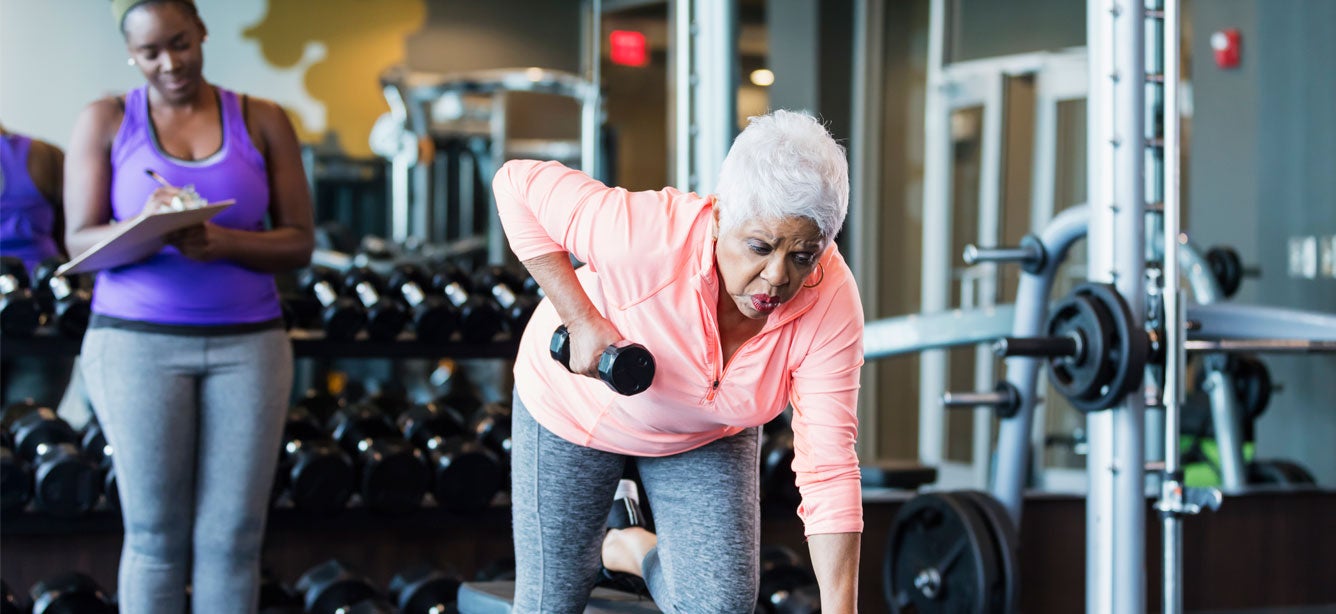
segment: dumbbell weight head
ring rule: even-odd
[[[505,467],[498,455],[477,441],[471,439],[473,432],[466,427],[458,413],[448,406],[427,404],[415,406],[399,416],[398,423],[405,436],[417,447],[428,455],[433,475],[433,496],[442,508],[460,511],[472,511],[486,508],[497,494],[504,488],[506,481]],[[487,425],[489,435],[495,429],[494,425]]]
[[[91,316],[91,295],[81,287],[80,278],[76,276],[61,276],[55,272],[67,262],[61,257],[44,259],[34,270],[34,295],[43,311],[51,316],[57,329],[63,336],[73,339],[81,339],[88,326]]]
[[[761,496],[767,500],[795,502],[800,498],[796,483],[796,477],[792,467],[795,457],[793,432],[785,430],[766,435],[760,451],[760,484]]]
[[[98,468],[82,456],[78,447],[78,437],[72,428],[49,408],[39,407],[28,411],[16,419],[13,425],[17,453],[33,466],[33,501],[36,509],[62,516],[73,516],[89,511],[95,505],[102,490]]]
[[[332,513],[344,509],[354,490],[356,475],[352,460],[320,427],[315,418],[302,408],[293,408],[288,414],[284,430],[284,441],[279,463],[279,470],[293,506],[298,509],[311,512]]]
[[[413,312],[412,320],[416,337],[419,341],[436,344],[448,343],[452,335],[459,327],[460,314],[458,309],[441,297],[427,292],[431,281],[422,268],[412,264],[406,263],[396,266],[391,275],[389,284],[410,306]]]
[[[258,595],[258,614],[304,614],[302,598],[273,574],[270,570],[265,569],[261,571],[261,577]]]
[[[518,276],[504,267],[497,265],[492,265],[478,270],[473,277],[474,288],[479,288],[481,292],[491,295],[493,301],[503,312],[506,330],[514,337],[518,337],[523,332],[539,303],[539,299],[531,295],[525,294],[521,288],[521,282]]]
[[[0,333],[6,336],[21,338],[31,337],[42,323],[42,309],[29,288],[29,278],[22,259],[4,255],[0,260]]]
[[[346,613],[351,606],[379,596],[379,592],[369,580],[341,561],[337,560],[329,560],[310,569],[300,577],[295,586],[296,590],[304,596],[304,604],[308,614],[327,614]]]
[[[340,296],[337,291],[336,278],[333,272],[323,267],[311,267],[302,271],[298,281],[300,287],[306,292],[314,296],[322,306],[321,315],[322,328],[330,340],[347,341],[354,339],[366,324],[366,315],[363,307],[351,298]]]
[[[757,611],[769,614],[812,614],[820,612],[820,600],[814,575],[794,552],[781,546],[763,546],[761,550]]]
[[[98,420],[93,419],[86,424],[80,438],[83,455],[90,463],[98,469],[99,482],[102,489],[103,499],[108,509],[119,509],[119,495],[113,458],[115,452],[108,442]]]
[[[111,614],[117,611],[107,593],[89,576],[75,571],[55,576],[39,582],[31,588],[32,614]]]
[[[374,340],[387,341],[395,339],[404,328],[409,318],[407,311],[396,301],[385,296],[378,276],[370,270],[362,267],[355,267],[344,273],[343,284],[346,293],[357,298],[366,309],[368,335]]]
[[[446,264],[432,276],[431,286],[459,310],[459,329],[462,340],[467,343],[488,343],[504,328],[503,315],[496,305],[476,294],[467,275],[453,265]]]
[[[419,565],[400,572],[393,577],[389,586],[389,594],[402,614],[442,614],[455,604],[462,581],[458,576],[446,573],[427,565]]]
[[[507,405],[499,403],[487,403],[476,412],[470,422],[469,429],[478,441],[508,462],[512,450],[511,435],[511,408]]]
[[[396,513],[417,508],[429,486],[431,476],[422,453],[407,442],[385,415],[367,404],[356,404],[339,410],[332,419],[334,437],[349,455],[358,459],[360,475],[359,490],[366,505],[375,510]]]
[[[625,396],[630,396],[644,391],[651,385],[655,371],[655,364],[652,354],[641,344],[624,341],[607,347],[600,356],[598,367],[599,379],[615,391]],[[570,371],[570,334],[564,324],[555,330],[550,343],[550,355]]]

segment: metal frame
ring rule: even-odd
[[[670,122],[672,137],[669,141],[672,149],[670,173],[674,185],[684,191],[706,194],[713,191],[719,169],[736,133],[736,68],[738,17],[737,0],[670,0],[670,30],[669,89],[671,93]]]
[[[1127,297],[1134,327],[1144,324],[1145,142],[1144,101],[1145,17],[1142,2],[1089,0],[1087,6],[1090,89],[1088,99],[1088,200],[1092,214],[1088,236],[1090,281],[1113,283],[1122,296]],[[1087,416],[1087,431],[1089,436],[1086,558],[1087,612],[1145,612],[1145,555],[1144,398],[1140,390],[1126,396],[1119,406]]]

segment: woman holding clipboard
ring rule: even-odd
[[[78,117],[66,162],[66,243],[71,254],[80,254],[115,232],[113,223],[156,212],[180,192],[174,186],[191,185],[207,201],[236,201],[209,221],[169,234],[166,247],[145,259],[97,273],[92,320],[82,348],[83,370],[92,403],[115,453],[125,533],[119,576],[120,610],[147,613],[184,611],[187,584],[193,585],[194,612],[255,612],[259,581],[259,555],[286,408],[292,383],[292,355],[272,274],[307,265],[313,246],[312,206],[292,125],[277,104],[234,93],[206,82],[202,74],[202,45],[208,32],[192,0],[112,0],[112,14],[125,39],[130,65],[142,72],[147,84],[124,95],[92,102]]]

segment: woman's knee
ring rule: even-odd
[[[152,561],[164,564],[187,561],[191,551],[191,531],[188,523],[184,522],[167,522],[155,523],[136,523],[126,527],[125,548],[142,560]]]

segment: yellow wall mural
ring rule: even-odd
[[[265,59],[276,67],[289,68],[301,62],[309,43],[322,44],[326,50],[326,57],[311,64],[304,78],[305,87],[312,97],[324,103],[326,110],[326,130],[335,134],[339,144],[346,153],[356,156],[371,156],[367,138],[377,117],[388,110],[379,85],[379,76],[386,69],[405,61],[405,37],[423,27],[427,13],[425,0],[270,0],[267,15],[257,24],[245,30],[244,36],[258,43]],[[300,121],[293,121],[303,142],[325,141],[326,135],[309,133]]]

